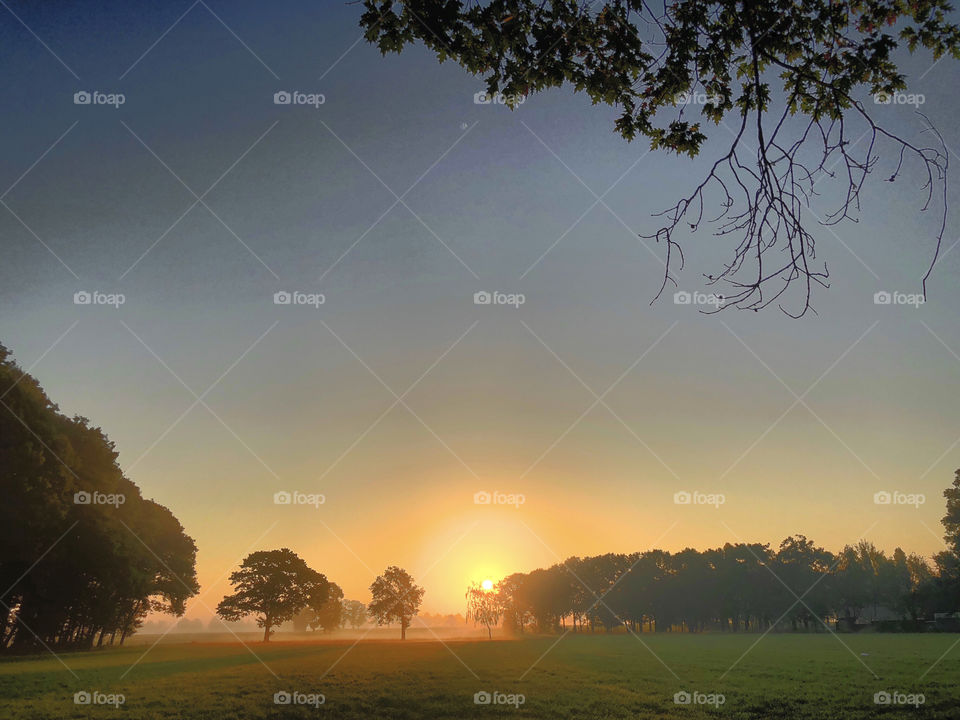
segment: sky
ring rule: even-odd
[[[942,549],[943,491],[960,465],[960,329],[956,211],[952,212],[926,305],[875,305],[876,291],[917,293],[931,257],[936,216],[921,213],[918,168],[909,166],[897,184],[884,183],[890,152],[863,194],[860,220],[827,230],[816,223],[838,201],[838,186],[824,181],[810,217],[832,286],[814,294],[814,312],[794,321],[776,309],[704,315],[666,295],[652,304],[662,277],[663,247],[637,237],[656,228],[654,214],[691,190],[731,137],[716,127],[697,160],[653,152],[612,132],[616,109],[598,106],[567,88],[529,97],[517,109],[473,103],[484,82],[416,47],[386,58],[361,38],[358,6],[335,2],[205,2],[11,4],[0,13],[0,74],[7,110],[0,121],[0,339],[66,413],[87,416],[116,442],[122,468],[147,496],[170,508],[197,542],[201,595],[189,603],[187,617],[207,618],[229,587],[225,577],[253,550],[289,547],[343,588],[347,597],[367,601],[372,578],[390,564],[405,567],[425,588],[424,611],[461,613],[467,583],[549,565],[573,555],[710,547],[740,541],[772,543],[798,532],[835,551],[864,537],[881,547],[931,555]],[[904,57],[908,85],[950,148],[960,148],[955,61]],[[709,292],[702,277],[729,257],[731,245],[705,228],[683,239],[688,263],[678,278],[681,290]],[[877,116],[912,139],[923,129],[911,106],[888,106]],[[122,306],[74,304],[76,292],[123,294]],[[523,295],[522,305],[474,304],[477,291]],[[77,92],[123,94],[123,105],[74,103]],[[323,94],[315,105],[274,104],[275,92]],[[923,504],[876,504],[877,492],[924,495]],[[276,504],[278,491],[324,496],[322,504]],[[278,291],[323,297],[323,304],[275,304]],[[677,504],[676,493],[722,495],[722,504]]]

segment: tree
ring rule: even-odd
[[[791,608],[788,614],[793,629],[796,630],[801,623],[805,629],[820,629],[820,624],[829,614],[830,606],[827,586],[822,581],[824,576],[832,571],[835,560],[832,554],[810,541],[803,534],[786,538],[780,545],[773,566],[774,571],[787,587],[777,589],[784,608]],[[796,597],[802,597],[805,602],[799,603],[795,602]]]
[[[786,298],[797,309],[783,311],[798,318],[809,309],[814,286],[828,287],[827,265],[816,258],[816,243],[805,214],[821,180],[840,177],[833,194],[839,202],[821,216],[827,226],[857,217],[861,187],[878,162],[881,143],[892,146],[889,181],[895,181],[909,159],[917,164],[923,211],[936,200],[943,206],[922,291],[936,262],[945,230],[947,149],[927,118],[920,116],[934,137],[933,146],[916,145],[877,124],[874,110],[907,86],[894,58],[901,46],[912,52],[921,46],[937,59],[947,53],[960,58],[960,28],[944,19],[952,9],[948,0],[868,0],[859,3],[830,0],[680,0],[658,4],[637,0],[607,0],[601,4],[569,0],[493,0],[464,3],[460,0],[366,0],[360,23],[366,38],[385,54],[421,42],[442,62],[450,58],[471,73],[485,78],[488,94],[500,93],[512,107],[527,95],[568,83],[595,103],[619,107],[615,128],[625,138],[647,137],[652,148],[693,156],[700,152],[708,126],[721,127],[733,137],[694,191],[660,214],[663,224],[647,237],[665,245],[665,271],[657,298],[683,267],[682,232],[697,230],[706,217],[717,235],[731,238],[729,260],[706,280],[728,290],[723,308],[738,307],[757,310],[776,301],[798,280],[800,291]]]
[[[468,621],[472,619],[475,625],[484,625],[488,631],[488,639],[492,639],[492,627],[499,623],[502,613],[499,594],[492,588],[488,590],[473,582],[468,588],[465,597],[467,602],[466,617]]]
[[[81,416],[63,416],[35,379],[16,365],[6,348],[0,345],[0,456],[0,587],[0,649],[72,648],[83,649],[124,640],[139,628],[149,611],[183,616],[187,599],[199,592],[195,569],[196,545],[168,508],[142,497],[139,489],[120,469],[116,447],[104,432]]]
[[[397,621],[401,623],[401,639],[405,639],[406,630],[409,626],[411,620],[417,613],[424,594],[424,589],[416,585],[412,577],[404,570],[396,566],[391,566],[370,585],[372,600],[368,608],[369,615],[376,620],[378,626]]]
[[[322,627],[325,632],[331,632],[339,628],[341,625],[343,613],[343,592],[341,588],[334,583],[330,583],[329,591],[326,598],[323,603],[312,608],[315,615],[314,619],[311,623],[312,628]]]
[[[525,595],[527,575],[523,573],[515,573],[506,577],[498,583],[497,588],[503,610],[503,620],[504,630],[510,633],[523,633],[525,627],[531,619],[529,608]]]
[[[960,468],[955,473],[955,477],[951,487],[947,488],[943,494],[946,499],[946,513],[941,521],[946,531],[945,540],[953,553],[960,557]]]
[[[329,590],[329,583],[324,575],[312,569],[294,552],[286,548],[277,550],[253,552],[244,559],[239,569],[231,574],[230,581],[237,591],[221,600],[217,608],[217,614],[225,620],[235,622],[248,615],[255,614],[258,626],[264,628],[264,642],[268,642],[273,627],[290,620],[305,607],[323,605]]]
[[[305,632],[309,629],[313,630],[316,626],[316,614],[313,609],[307,606],[294,615],[292,619],[292,624],[294,632],[301,633]]]
[[[352,629],[358,629],[363,625],[366,619],[367,611],[366,605],[360,601],[352,600],[343,600],[343,621],[344,625],[349,624]]]

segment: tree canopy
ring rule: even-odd
[[[735,543],[700,551],[690,548],[674,553],[660,550],[569,559],[548,568],[510,575],[498,584],[496,603],[504,609],[504,627],[508,632],[572,630],[609,630],[624,627],[631,631],[739,631],[764,632],[772,629],[812,631],[833,630],[831,622],[888,621],[900,628],[922,629],[916,621],[931,618],[937,612],[954,612],[960,603],[956,573],[946,555],[935,557],[935,573],[925,558],[896,549],[891,557],[865,540],[833,554],[801,536],[786,537],[777,550],[760,543]]]
[[[149,611],[182,616],[187,599],[199,592],[195,571],[196,545],[168,508],[142,497],[139,488],[122,473],[115,447],[104,432],[81,416],[66,417],[45,393],[37,381],[14,362],[6,348],[0,345],[0,490],[5,500],[0,505],[0,587],[9,588],[0,599],[0,647],[27,650],[42,647],[86,648],[119,638],[120,643],[140,626]]]
[[[857,216],[861,186],[877,163],[882,140],[892,145],[889,181],[895,181],[909,159],[920,169],[921,210],[930,208],[939,187],[942,221],[931,242],[932,257],[923,288],[936,260],[945,227],[947,151],[935,130],[930,145],[918,144],[888,131],[874,120],[875,98],[888,98],[907,87],[896,52],[923,48],[937,60],[946,53],[960,59],[960,27],[946,19],[952,8],[946,0],[678,0],[659,4],[633,0],[588,3],[577,0],[498,0],[463,2],[459,0],[365,0],[361,21],[366,39],[386,54],[422,42],[441,62],[450,59],[486,81],[487,92],[503,94],[506,104],[516,106],[524,96],[568,84],[594,102],[619,108],[615,128],[627,141],[644,136],[653,148],[693,156],[701,150],[710,127],[730,134],[731,142],[692,192],[659,215],[661,224],[648,237],[664,245],[665,265],[659,296],[683,266],[680,234],[710,222],[716,235],[732,237],[729,261],[705,280],[726,290],[725,302],[716,309],[735,307],[757,310],[776,301],[789,315],[802,316],[810,307],[813,286],[828,287],[828,266],[817,259],[815,238],[807,227],[821,218],[809,211],[816,185],[825,178],[841,178],[839,202],[819,220],[828,226]],[[797,280],[801,292],[788,296],[792,310],[779,300]]]
[[[468,588],[465,596],[467,603],[466,620],[473,620],[474,624],[484,626],[488,631],[488,638],[492,638],[492,627],[496,626],[500,621],[503,610],[500,593],[485,589],[480,585],[473,583]]]
[[[256,615],[257,626],[264,628],[264,642],[268,642],[273,627],[291,620],[305,607],[321,607],[328,597],[330,584],[324,575],[310,568],[305,561],[290,549],[284,548],[278,550],[253,552],[245,558],[237,571],[231,572],[230,581],[236,592],[225,597],[217,606],[217,614],[226,621],[237,621],[248,615]]]
[[[315,619],[311,623],[312,628],[322,627],[325,632],[331,632],[342,626],[344,618],[344,594],[341,588],[335,583],[330,582],[326,598],[320,605],[312,607]]]
[[[417,613],[424,594],[424,589],[416,585],[411,575],[398,566],[389,566],[370,586],[372,599],[367,609],[370,616],[375,619],[378,625],[382,625],[394,622],[401,622],[401,639],[405,639],[406,631],[412,619]]]

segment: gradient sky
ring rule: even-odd
[[[731,136],[717,128],[698,161],[651,153],[611,131],[616,112],[563,89],[530,98],[516,111],[472,102],[483,82],[417,48],[386,59],[360,38],[358,6],[334,2],[247,3],[11,3],[0,15],[1,78],[6,106],[0,134],[0,227],[0,338],[66,413],[86,415],[116,442],[124,469],[148,496],[171,508],[197,542],[202,596],[189,604],[188,617],[206,617],[228,588],[224,577],[254,549],[290,547],[361,601],[375,573],[392,563],[408,568],[426,588],[425,611],[459,612],[467,582],[547,565],[573,554],[715,546],[739,540],[773,543],[800,532],[835,551],[865,535],[880,547],[932,554],[941,549],[942,492],[960,463],[960,331],[956,211],[952,214],[928,304],[919,309],[873,305],[876,290],[915,292],[930,260],[936,216],[919,216],[919,177],[912,166],[894,186],[880,168],[864,192],[861,222],[815,233],[834,286],[814,296],[815,313],[796,322],[775,310],[705,316],[666,297],[650,306],[660,280],[662,247],[645,248],[635,235],[656,228],[652,216],[693,186]],[[958,63],[919,56],[904,61],[910,84],[951,148],[960,148]],[[703,291],[702,274],[727,258],[729,245],[705,228],[685,241],[688,262],[680,287]],[[521,309],[473,305],[478,289],[524,293]],[[292,89],[326,95],[320,108],[273,105],[273,92]],[[889,107],[878,116],[913,139],[921,128],[910,107]],[[121,309],[73,305],[76,290],[125,293]],[[724,493],[722,508],[677,506],[672,497],[679,490]],[[878,490],[924,493],[928,502],[919,508],[874,505]],[[121,108],[73,105],[78,90],[125,93]],[[325,293],[321,308],[274,305],[277,290]],[[272,504],[277,490],[323,493],[320,509]],[[525,495],[520,508],[475,505],[473,494],[485,490]],[[831,210],[839,188],[824,182],[816,213]],[[634,164],[601,205],[590,205]]]

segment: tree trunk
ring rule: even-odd
[[[405,640],[405,635],[408,623],[408,622],[405,618],[401,620],[401,640]]]
[[[264,636],[263,641],[264,643],[269,642],[269,638],[271,633],[271,624],[267,623],[264,627]]]

